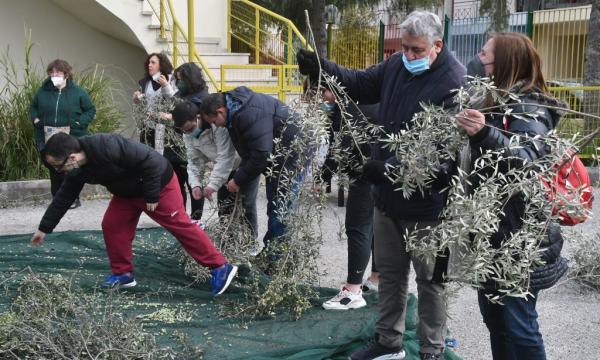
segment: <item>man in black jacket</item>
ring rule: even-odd
[[[302,166],[299,162],[299,154],[292,147],[292,142],[299,133],[298,128],[294,125],[293,116],[284,103],[268,95],[257,93],[243,86],[227,92],[208,95],[199,108],[202,120],[214,125],[227,128],[235,148],[242,159],[242,162],[227,185],[229,192],[238,192],[267,170],[271,155],[276,155],[273,159],[274,171],[266,179],[266,184],[268,227],[263,242],[272,261],[278,257],[270,253],[277,250],[268,247],[276,244],[271,242],[287,233],[285,222],[285,213],[277,213],[283,208],[291,209],[303,178]],[[284,187],[280,187],[280,176],[284,168],[293,175],[291,194]],[[284,154],[274,154],[275,142],[279,142],[282,148],[289,150]]]
[[[433,227],[439,224],[441,212],[446,203],[447,195],[434,186],[424,194],[418,192],[407,198],[385,177],[386,167],[403,161],[381,143],[373,149],[372,159],[363,168],[366,177],[376,185],[374,191],[375,212],[374,216],[375,258],[380,275],[379,290],[379,307],[380,317],[376,325],[376,340],[367,347],[352,354],[351,359],[374,359],[384,355],[386,359],[403,359],[402,338],[405,328],[405,314],[411,261],[415,269],[418,291],[418,303],[420,350],[422,359],[441,359],[444,348],[444,338],[446,331],[446,316],[443,284],[432,283],[434,259],[419,259],[406,252],[405,231],[416,230],[425,235],[427,226]],[[438,105],[450,105],[452,97],[451,90],[459,88],[464,81],[465,69],[444,46],[442,23],[436,15],[428,12],[414,11],[400,26],[403,51],[392,56],[384,62],[362,71],[350,70],[322,58],[321,63],[324,71],[337,78],[346,89],[350,97],[363,104],[380,103],[378,120],[388,134],[398,134],[403,130],[411,127],[413,115],[421,110],[420,102]],[[301,72],[317,80],[319,71],[316,54],[302,49],[298,55],[298,62]]]
[[[230,264],[215,247],[206,233],[191,221],[185,210],[177,178],[170,163],[162,156],[148,146],[124,138],[115,134],[101,134],[83,137],[79,140],[65,133],[58,133],[49,139],[43,152],[43,159],[57,171],[66,173],[66,178],[44,215],[37,230],[30,241],[34,245],[41,245],[47,233],[51,233],[57,225],[73,201],[77,198],[85,183],[104,185],[113,195],[102,222],[103,234],[113,274],[104,283],[105,287],[131,287],[137,284],[133,276],[132,245],[140,215],[144,212],[174,235],[188,253],[199,263],[212,269],[212,293],[218,295],[224,292],[237,272],[237,267]]]

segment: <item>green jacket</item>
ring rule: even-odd
[[[34,97],[30,106],[30,114],[32,122],[37,118],[41,120],[36,124],[34,124],[36,144],[39,148],[43,147],[44,141],[43,126],[55,126],[59,127],[70,126],[70,134],[76,137],[87,135],[87,128],[94,118],[96,113],[96,109],[89,96],[85,90],[79,86],[71,79],[67,79],[67,86],[59,91],[52,83],[48,77],[42,85]]]

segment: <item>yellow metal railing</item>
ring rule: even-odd
[[[600,86],[569,86],[567,87],[550,87],[549,90],[552,95],[568,103],[571,110],[593,115],[600,116]],[[568,114],[561,119],[557,130],[560,135],[570,138],[577,133],[580,139],[586,135],[591,133],[600,126],[600,120],[594,119],[576,114]],[[596,139],[581,151],[580,156],[586,158],[591,158],[596,152],[596,148],[600,147],[600,139]]]
[[[246,0],[228,0],[228,17],[227,21],[228,31],[228,50],[235,52],[246,52],[250,53],[252,64],[265,64],[292,65],[296,63],[295,55],[297,47],[306,46],[306,41],[297,28],[290,20],[265,8]]]
[[[253,91],[276,95],[282,102],[288,100],[288,95],[295,93],[298,94],[302,92],[302,81],[299,74],[297,65],[263,65],[252,64],[248,65],[221,65],[220,86],[222,91],[230,90],[242,85],[246,86],[252,89]]]
[[[178,19],[174,9],[173,0],[159,0],[158,6],[154,4],[150,0],[146,0],[155,15],[159,18],[160,24],[160,37],[169,41],[172,47],[172,61],[174,66],[178,67],[179,59],[181,52],[179,46],[179,40],[182,38],[187,45],[187,56],[189,62],[194,62],[199,64],[208,78],[208,82],[216,91],[220,90],[218,82],[206,64],[196,50],[195,45],[195,38],[194,33],[189,30],[194,28],[194,19],[193,0],[188,0],[188,33],[186,32]],[[170,28],[170,37],[167,35]]]
[[[533,29],[532,40],[542,59],[542,64],[545,77],[550,80],[558,81],[560,85],[582,85],[584,76],[584,55],[588,30],[588,23],[591,11],[591,5],[580,7],[535,11],[533,15]]]
[[[380,45],[379,30],[379,26],[370,26],[366,27],[343,27],[332,31],[331,52],[328,57],[333,61],[340,65],[355,69],[364,69],[379,62],[378,58]]]
[[[252,47],[251,55],[253,62],[260,61],[274,64],[262,65],[221,65],[218,81],[196,50],[194,40],[194,21],[193,0],[188,0],[188,31],[186,32],[178,19],[174,9],[173,0],[146,0],[159,20],[160,24],[159,36],[170,43],[173,64],[176,68],[183,53],[180,40],[187,44],[187,59],[200,65],[207,77],[212,91],[226,91],[242,85],[247,86],[257,92],[273,94],[283,101],[287,100],[289,95],[302,92],[301,79],[295,59],[295,48],[305,46],[306,42],[295,26],[290,20],[246,0],[227,0],[228,50],[232,50],[232,43],[245,44]]]

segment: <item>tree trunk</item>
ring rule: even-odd
[[[584,82],[585,86],[600,86],[600,31],[596,30],[600,28],[600,0],[593,0],[592,7],[587,34],[587,43],[585,49]],[[585,91],[584,104],[584,112],[600,116],[600,109],[598,105],[600,102],[600,91]],[[599,120],[594,120],[587,118],[585,124],[585,133],[588,134],[600,125]]]
[[[310,22],[314,36],[314,38],[316,45],[316,50],[319,55],[323,57],[327,57],[327,34],[325,20],[325,0],[312,0],[312,6],[309,10]]]
[[[523,11],[532,11],[541,10],[542,8],[542,0],[525,0],[523,4],[522,12]]]

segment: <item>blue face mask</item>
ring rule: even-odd
[[[197,139],[200,137],[204,130],[211,127],[210,126],[209,124],[208,127],[200,126],[200,124],[199,119],[196,119],[196,126],[194,129],[194,130],[187,132],[187,136],[188,135]]]
[[[420,59],[416,59],[411,61],[408,60],[404,54],[403,53],[402,58],[405,67],[408,71],[414,75],[419,75],[423,73],[427,70],[429,69],[429,57],[425,57]]]
[[[197,139],[199,138],[203,131],[204,130],[200,128],[196,128],[190,133],[190,137],[191,136]]]
[[[329,114],[333,112],[335,108],[335,103],[324,102],[320,104],[321,111],[322,110],[327,114]]]

